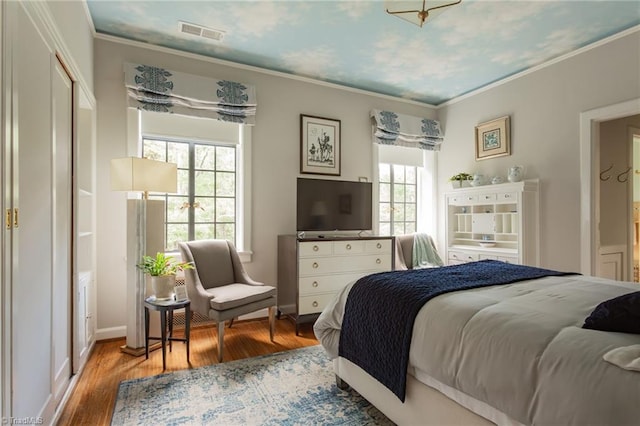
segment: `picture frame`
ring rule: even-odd
[[[510,132],[510,116],[505,116],[477,125],[475,130],[476,161],[481,160],[511,155]]]
[[[178,301],[182,301],[188,299],[186,285],[176,285],[174,288],[175,300]]]
[[[312,174],[340,176],[341,172],[341,120],[300,114],[300,129],[301,133],[300,150],[300,173],[305,174]]]

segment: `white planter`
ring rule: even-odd
[[[175,275],[164,275],[162,276],[150,276],[152,288],[155,296],[157,300],[168,300],[173,298],[175,285]]]
[[[455,181],[451,181],[451,184],[454,189],[468,187],[470,187],[470,182],[472,181],[466,180],[459,181],[457,180],[453,180]]]

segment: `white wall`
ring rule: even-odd
[[[277,284],[277,234],[295,232],[295,178],[299,175],[300,113],[342,120],[342,180],[357,180],[359,176],[372,177],[372,149],[369,113],[371,109],[389,109],[406,114],[435,118],[435,111],[425,106],[357,92],[337,89],[307,82],[249,70],[230,67],[216,63],[145,48],[117,43],[111,40],[97,39],[95,43],[95,91],[98,102],[97,192],[98,198],[97,232],[98,236],[98,339],[124,335],[125,313],[125,255],[126,249],[125,194],[109,191],[109,159],[126,156],[126,102],[123,78],[123,62],[135,62],[164,67],[178,71],[247,83],[255,86],[257,91],[258,109],[253,135],[252,199],[253,205],[252,230],[253,261],[245,266],[252,277],[268,284]]]
[[[445,141],[439,154],[438,171],[440,193],[447,191],[447,177],[462,171],[505,176],[508,166],[516,164],[524,165],[526,178],[540,178],[541,266],[549,268],[580,271],[580,176],[579,113],[586,111],[640,97],[640,31],[622,37],[475,95],[441,107],[438,111],[438,117],[445,129]],[[504,115],[511,115],[512,156],[475,162],[474,127],[478,124]],[[444,228],[443,214],[440,214],[439,227]]]

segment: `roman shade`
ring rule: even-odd
[[[209,118],[229,122],[251,125],[255,124],[256,103],[255,88],[246,84],[225,80],[221,80],[178,72],[148,65],[125,63],[124,67],[125,77],[129,106],[146,111],[169,113],[195,117]]]
[[[373,142],[386,145],[393,145],[418,148],[428,150],[438,151],[443,140],[443,136],[441,130],[439,122],[435,120],[400,114],[391,111],[379,110],[372,110],[370,114],[373,120]]]

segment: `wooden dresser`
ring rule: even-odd
[[[279,235],[278,240],[278,312],[290,315],[295,321],[297,335],[301,323],[313,322],[337,292],[349,283],[363,276],[377,272],[394,270],[394,237],[299,238],[295,235]]]

